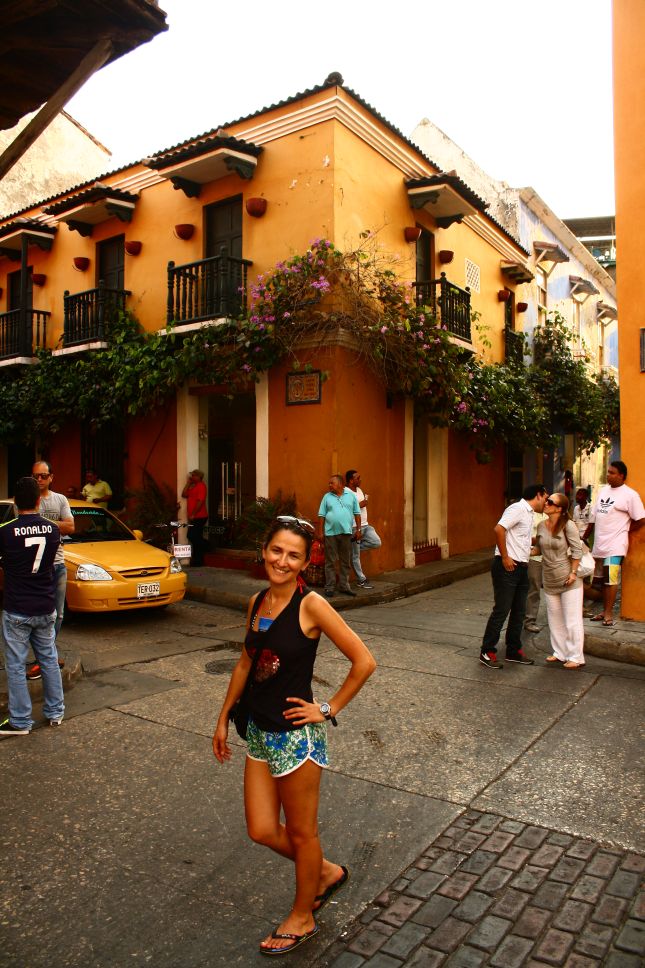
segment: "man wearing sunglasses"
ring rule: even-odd
[[[495,527],[496,547],[491,570],[494,595],[494,606],[486,626],[480,652],[480,663],[491,669],[499,669],[503,667],[497,660],[497,646],[504,623],[508,617],[506,636],[506,661],[523,665],[533,665],[533,661],[525,656],[522,650],[521,636],[526,610],[527,596],[529,587],[528,564],[530,558],[533,517],[534,512],[543,512],[548,493],[542,483],[525,488],[522,500],[508,506]]]
[[[63,494],[50,490],[54,477],[51,466],[47,461],[37,461],[32,468],[32,476],[38,483],[40,495],[39,513],[56,524],[62,537],[73,533],[75,529],[74,521],[68,500]],[[63,619],[67,577],[61,542],[58,547],[54,562],[54,569],[56,581],[56,608],[55,635],[58,635]],[[33,666],[28,671],[28,678],[39,678],[39,672],[32,672]]]

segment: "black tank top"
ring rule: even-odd
[[[298,697],[310,702],[313,698],[311,683],[319,638],[313,639],[306,637],[300,626],[299,615],[301,601],[310,590],[297,588],[285,609],[279,614],[266,631],[257,632],[252,629],[254,620],[268,589],[259,593],[252,612],[251,627],[246,635],[245,648],[252,658],[259,647],[260,653],[255,666],[253,684],[250,694],[250,714],[257,726],[264,731],[285,731],[300,728],[283,717],[284,710],[292,705],[286,701],[287,697]]]

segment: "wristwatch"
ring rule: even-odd
[[[320,713],[324,716],[325,720],[330,721],[333,726],[337,726],[337,722],[336,718],[332,715],[331,711],[331,707],[328,702],[324,702],[320,704]]]

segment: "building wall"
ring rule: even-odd
[[[449,436],[448,493],[448,537],[451,555],[488,547],[493,548],[495,541],[493,530],[505,507],[504,493],[506,478],[504,449],[501,445],[493,455],[493,460],[487,464],[477,464],[474,452],[469,448],[467,439],[462,435],[451,432]]]
[[[6,175],[0,181],[0,217],[22,210],[27,206],[66,190],[71,185],[83,183],[105,171],[110,165],[110,152],[94,138],[66,112],[61,112],[51,123]],[[34,115],[30,114],[24,117],[14,128],[0,131],[0,153],[10,144],[27,125]]]
[[[368,519],[382,538],[382,548],[365,554],[363,562],[366,573],[371,574],[403,566],[403,479],[404,401],[398,398],[389,407],[386,394],[380,382],[360,364],[352,351],[341,346],[332,346],[326,351],[303,356],[302,362],[325,371],[329,376],[322,385],[321,404],[287,406],[285,402],[285,380],[291,364],[286,363],[271,370],[269,392],[269,423],[270,495],[281,489],[288,493],[295,492],[299,513],[315,523],[322,495],[328,490],[329,475],[337,473],[344,475],[348,469],[357,469],[361,473],[364,491],[369,494]]]
[[[642,52],[645,45],[645,6],[638,0],[613,0],[613,29],[615,164],[617,217],[617,247],[620,266],[617,278],[620,313],[620,336],[619,351],[621,402],[621,455],[629,470],[628,484],[645,497],[645,449],[643,445],[643,401],[645,397],[645,373],[641,371],[640,339],[643,327],[642,299],[643,281],[642,267],[645,263],[645,235],[643,231],[643,213],[645,209],[645,170],[642,164],[642,147],[645,143],[645,75]],[[645,528],[633,537],[623,573],[622,611],[623,617],[645,621]]]

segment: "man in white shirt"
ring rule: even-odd
[[[576,505],[573,510],[573,521],[578,529],[581,539],[583,538],[589,526],[593,521],[592,512],[592,507],[588,499],[588,493],[586,488],[579,488],[576,493]]]
[[[496,540],[496,548],[491,570],[495,602],[484,632],[480,655],[480,662],[490,669],[499,669],[503,667],[497,660],[497,647],[504,622],[508,616],[506,636],[506,661],[531,666],[533,661],[525,656],[522,650],[521,635],[525,615],[528,590],[528,565],[531,549],[533,514],[543,512],[547,496],[547,492],[543,484],[534,484],[525,489],[521,500],[507,507],[494,529]]]
[[[355,528],[352,538],[352,566],[355,572],[358,586],[367,590],[373,589],[374,586],[370,584],[362,569],[360,555],[362,551],[379,548],[381,544],[381,539],[373,527],[368,522],[367,504],[369,499],[361,487],[361,474],[355,470],[348,470],[345,475],[346,487],[355,493],[360,507],[361,523],[361,540],[356,539]]]
[[[628,551],[630,534],[645,525],[645,508],[638,493],[626,485],[627,466],[620,460],[611,462],[607,472],[607,485],[601,489],[594,503],[592,512],[594,531],[594,542],[592,553],[598,564],[603,563],[603,611],[592,617],[591,621],[600,622],[606,627],[613,625],[613,613],[620,577],[622,562]],[[591,523],[583,534],[586,540],[591,530]]]

